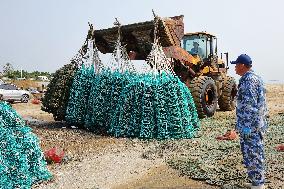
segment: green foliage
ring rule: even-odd
[[[24,78],[28,79],[31,78],[37,79],[38,76],[48,76],[46,77],[50,78],[52,74],[48,72],[44,72],[36,71],[29,72],[25,70],[14,70],[13,65],[10,63],[6,63],[3,67],[3,76],[11,79]]]
[[[6,63],[3,67],[3,71],[4,75],[8,74],[14,71],[14,69],[11,63]]]

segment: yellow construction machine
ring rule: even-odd
[[[131,60],[145,60],[151,50],[155,35],[159,36],[159,41],[166,55],[170,60],[175,74],[187,85],[191,92],[200,118],[213,116],[219,104],[219,110],[228,111],[233,110],[235,106],[235,98],[237,90],[235,79],[227,75],[228,65],[228,53],[221,53],[220,58],[218,55],[217,44],[217,40],[216,36],[206,32],[184,33],[183,15],[174,17],[164,18],[156,17],[151,21],[143,22],[120,26],[120,34],[121,42],[126,48]],[[94,30],[93,36],[98,50],[104,53],[109,53],[113,52],[118,37],[117,26],[111,28],[98,30]]]

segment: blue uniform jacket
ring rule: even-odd
[[[267,108],[265,95],[266,91],[264,87],[264,83],[260,77],[252,71],[248,71],[240,78],[237,96],[237,105],[236,109],[237,113],[237,118],[236,129],[241,135],[244,127],[250,128],[252,133],[259,132],[264,133],[267,128],[267,117],[268,113]]]

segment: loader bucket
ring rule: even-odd
[[[163,47],[163,50],[165,54],[168,58],[173,58],[180,61],[182,63],[186,66],[187,66],[191,67],[193,63],[194,65],[199,59],[194,58],[194,57],[185,50],[179,46],[172,46],[170,47]]]
[[[154,20],[149,21],[121,26],[121,41],[122,45],[126,45],[126,48],[128,52],[132,51],[135,52],[135,60],[145,60],[147,56],[151,50],[152,44],[154,41]],[[184,34],[184,30],[183,15],[173,17],[165,18],[157,18],[158,22],[158,31],[159,41],[162,47],[179,46],[181,45],[181,41]],[[99,51],[103,53],[112,53],[114,49],[116,41],[118,37],[118,27],[113,27],[107,29],[95,30],[93,36],[95,40],[96,45]]]

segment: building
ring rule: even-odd
[[[48,77],[46,76],[37,76],[37,79],[41,81],[49,81]]]

